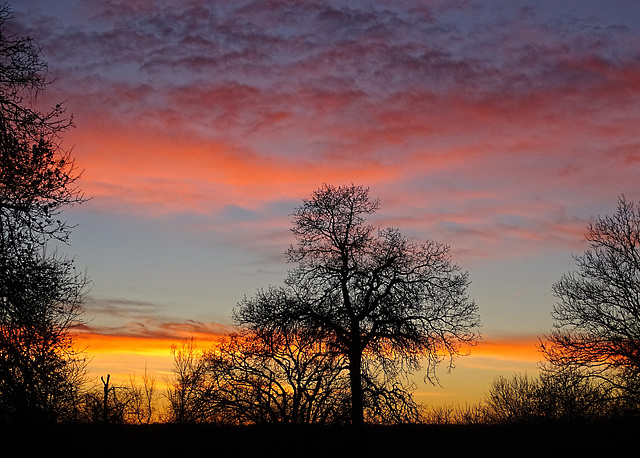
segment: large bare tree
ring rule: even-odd
[[[620,196],[615,214],[598,218],[594,223],[589,224],[586,238],[591,244],[583,255],[574,257],[579,270],[565,274],[553,287],[553,291],[559,300],[554,307],[553,314],[555,330],[548,336],[542,346],[546,359],[558,369],[571,368],[612,385],[620,394],[638,399],[640,384],[640,207]]]
[[[240,303],[235,311],[235,320],[255,331],[278,331],[298,326],[316,332],[347,358],[352,402],[351,421],[355,424],[364,423],[366,402],[375,403],[375,393],[391,393],[382,389],[387,381],[396,383],[402,375],[416,371],[426,360],[426,378],[433,381],[437,364],[448,358],[452,368],[454,359],[462,354],[461,349],[476,342],[479,319],[477,305],[467,296],[468,274],[452,263],[448,246],[432,241],[417,243],[405,237],[395,228],[376,230],[366,222],[366,217],[378,210],[380,201],[370,198],[368,189],[356,185],[338,187],[323,185],[293,213],[293,232],[298,242],[287,251],[288,260],[298,265],[290,271],[278,300],[266,300],[261,293]]]
[[[10,34],[11,11],[7,3],[0,5],[0,415],[7,419],[25,416],[35,419],[59,420],[63,415],[60,406],[69,404],[69,397],[76,391],[83,372],[82,360],[73,351],[70,329],[78,323],[88,282],[85,276],[76,273],[71,260],[56,254],[50,247],[51,240],[67,242],[71,227],[61,216],[63,209],[85,200],[76,185],[79,175],[69,152],[62,149],[60,134],[73,125],[71,119],[65,117],[62,103],[44,112],[37,110],[37,95],[49,85],[46,62],[40,57],[40,48],[31,38]]]

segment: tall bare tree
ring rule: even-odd
[[[52,410],[53,404],[66,402],[62,393],[70,393],[76,390],[81,359],[72,354],[70,329],[78,323],[88,282],[86,277],[75,272],[72,261],[46,250],[52,240],[67,242],[71,227],[61,216],[63,209],[85,200],[76,185],[79,175],[70,154],[61,147],[60,134],[72,126],[72,120],[64,117],[64,106],[60,104],[43,113],[36,108],[37,95],[48,86],[47,63],[40,57],[40,49],[31,38],[13,35],[9,32],[10,8],[5,2],[0,8],[0,405],[4,416],[9,419],[22,414],[41,419],[50,418],[59,419],[60,415]]]
[[[257,332],[277,331],[294,326],[317,332],[348,359],[352,402],[351,421],[356,425],[364,422],[367,376],[367,361],[374,361],[392,380],[398,380],[395,374],[414,372],[426,361],[426,379],[434,381],[436,366],[446,358],[453,367],[453,360],[462,354],[461,347],[476,343],[479,320],[477,305],[467,296],[468,274],[452,263],[448,246],[432,241],[417,243],[406,238],[395,227],[376,231],[365,219],[379,209],[379,200],[370,198],[368,189],[355,185],[339,187],[323,185],[293,213],[293,232],[298,242],[287,251],[289,261],[296,263],[297,267],[291,270],[285,282],[285,299],[269,301],[257,295],[240,303],[235,311],[235,321]]]
[[[620,196],[615,214],[598,218],[594,223],[589,224],[586,238],[590,243],[590,247],[583,255],[574,257],[579,270],[564,275],[552,288],[558,300],[553,310],[555,330],[548,336],[542,346],[546,359],[557,368],[571,368],[592,378],[597,378],[610,384],[623,395],[640,401],[640,207]]]

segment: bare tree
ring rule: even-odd
[[[210,395],[222,422],[238,424],[286,423],[291,424],[330,424],[343,423],[348,417],[348,409],[350,397],[346,359],[312,334],[301,331],[270,333],[239,332],[228,335],[207,353],[208,372],[214,385]]]
[[[640,207],[620,196],[617,211],[614,215],[597,218],[595,223],[589,225],[586,237],[591,247],[581,256],[574,256],[578,270],[564,275],[552,288],[559,301],[554,307],[553,314],[555,329],[541,346],[548,363],[558,368],[571,368],[587,377],[607,381],[621,396],[638,401],[640,381]]]
[[[139,425],[152,423],[158,416],[157,394],[155,377],[151,375],[146,368],[140,383],[134,375],[130,376],[127,382],[117,385],[111,383],[110,375],[101,378],[102,385],[101,390],[96,389],[88,391],[85,399],[87,403],[85,410],[89,413],[85,421],[95,422],[129,424]]]
[[[59,215],[64,208],[80,203],[85,199],[76,185],[79,174],[70,153],[62,148],[60,134],[73,126],[72,120],[64,117],[64,108],[62,103],[44,113],[34,108],[38,94],[48,86],[47,75],[47,65],[40,56],[40,49],[31,38],[10,35],[7,24],[11,17],[11,10],[6,3],[0,6],[0,227],[2,234],[0,249],[5,257],[12,245],[21,244],[26,240],[32,243],[45,244],[50,238],[67,241],[71,228]]]
[[[537,379],[530,377],[525,374],[516,374],[510,379],[501,375],[495,379],[489,391],[486,396],[485,403],[487,407],[487,412],[486,419],[491,423],[503,424],[512,423],[530,422],[538,418],[538,401],[539,385]]]
[[[609,402],[608,391],[605,386],[598,384],[573,371],[555,371],[543,370],[538,377],[531,377],[525,374],[516,374],[511,378],[501,376],[495,379],[486,397],[482,410],[483,420],[487,423],[499,424],[534,423],[557,421],[590,421],[602,419],[611,415],[617,407]]]
[[[47,86],[47,65],[40,56],[40,49],[31,38],[10,35],[8,25],[12,13],[6,2],[0,8],[0,408],[6,420],[24,416],[40,419],[60,420],[62,406],[72,404],[77,400],[69,400],[70,393],[76,393],[83,366],[81,357],[73,352],[71,328],[79,322],[88,282],[85,276],[74,273],[72,261],[47,251],[47,244],[53,240],[67,242],[71,227],[60,217],[63,209],[84,200],[75,184],[79,175],[70,154],[60,147],[60,134],[72,126],[72,120],[64,118],[64,108],[61,104],[44,113],[34,108],[38,94]]]
[[[157,399],[158,395],[155,376],[150,373],[145,365],[145,370],[140,384],[133,375],[129,381],[129,388],[131,392],[132,402],[128,422],[136,424],[150,424],[157,418],[158,411]]]
[[[194,339],[183,340],[180,346],[173,345],[171,350],[174,360],[172,371],[174,376],[169,385],[167,396],[169,403],[166,420],[173,423],[206,423],[215,421],[215,412],[211,397],[212,386],[207,373],[207,364],[203,351],[199,350]]]
[[[70,261],[49,257],[43,257],[37,253],[28,253],[24,248],[18,258],[7,258],[0,266],[0,373],[0,414],[4,419],[45,420],[58,421],[69,415],[69,407],[82,382],[83,356],[74,350],[72,328],[77,325],[82,314],[87,282],[85,277],[76,273]]]
[[[258,295],[239,304],[235,311],[235,321],[257,332],[277,332],[294,324],[298,327],[317,332],[348,359],[352,402],[351,421],[356,425],[364,422],[366,381],[363,377],[366,360],[376,361],[383,370],[413,372],[426,360],[426,379],[436,380],[435,367],[447,357],[452,368],[455,357],[460,356],[462,346],[475,343],[478,337],[475,329],[479,324],[477,305],[467,297],[468,275],[451,262],[448,246],[431,241],[419,244],[405,238],[395,227],[377,231],[364,220],[379,208],[379,201],[370,199],[368,190],[359,186],[336,187],[325,185],[313,193],[293,214],[293,231],[298,243],[287,251],[288,260],[297,264],[286,279],[283,300],[266,301]]]
[[[132,379],[129,380],[130,384],[114,384],[111,379],[111,375],[107,373],[106,377],[100,376],[101,385],[97,385],[83,392],[83,402],[80,407],[80,414],[77,420],[88,423],[117,424],[143,424],[146,417],[144,410],[142,395],[138,386],[134,384]]]

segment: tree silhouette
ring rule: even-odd
[[[112,383],[110,374],[100,377],[101,384],[84,390],[78,401],[76,421],[84,423],[117,424],[129,424],[136,425],[149,424],[158,419],[158,403],[155,378],[149,374],[146,368],[140,384],[136,380],[134,376],[130,377],[128,383],[122,384],[116,384]]]
[[[7,420],[25,416],[34,419],[60,419],[63,413],[52,406],[69,404],[68,396],[77,391],[83,370],[82,359],[72,352],[70,328],[78,323],[88,282],[85,276],[76,274],[71,260],[46,251],[51,240],[67,242],[71,227],[61,218],[62,209],[85,200],[75,184],[79,176],[69,153],[60,146],[60,134],[72,126],[72,120],[64,118],[64,108],[61,104],[44,113],[34,108],[38,94],[47,86],[47,64],[40,58],[40,50],[31,38],[9,35],[7,24],[11,17],[10,7],[4,3],[0,8],[0,337],[0,415]]]
[[[84,368],[83,359],[73,348],[70,330],[77,322],[82,313],[86,283],[84,276],[76,274],[70,262],[29,252],[24,249],[17,258],[3,258],[0,275],[0,418],[7,420],[57,420],[73,414],[67,410],[72,408]]]
[[[45,244],[51,238],[67,240],[70,232],[70,226],[58,216],[64,208],[81,202],[85,199],[75,184],[79,176],[70,153],[62,148],[59,135],[73,126],[72,119],[64,117],[64,104],[59,104],[46,113],[33,108],[39,93],[47,87],[47,64],[40,56],[40,49],[30,37],[9,36],[7,24],[11,17],[11,10],[5,2],[0,8],[0,221],[3,237],[1,243],[4,252],[10,242],[21,243],[26,239],[33,243]]]
[[[570,368],[591,378],[605,381],[623,397],[631,399],[636,406],[639,400],[640,389],[640,207],[620,196],[615,215],[600,217],[588,227],[587,239],[591,247],[581,256],[574,256],[578,270],[564,275],[553,287],[553,291],[560,301],[554,306],[553,314],[555,330],[548,336],[542,347],[545,357],[558,370]]]
[[[193,339],[182,341],[181,346],[173,345],[171,350],[174,360],[172,371],[174,376],[169,385],[167,396],[169,401],[169,407],[166,414],[167,420],[172,423],[206,423],[215,421],[215,407],[211,399],[212,393],[212,384],[207,373],[207,365],[203,352],[198,349],[196,343]]]
[[[299,331],[258,333],[243,331],[229,335],[206,354],[208,369],[213,385],[211,396],[219,416],[224,422],[236,424],[256,424],[275,423],[298,424],[335,424],[344,423],[348,417],[348,409],[350,397],[348,377],[345,370],[347,366],[344,357],[311,334]]]
[[[538,377],[531,377],[525,374],[516,374],[510,378],[499,376],[493,382],[486,396],[482,410],[483,422],[491,424],[502,424],[554,422],[561,421],[590,421],[604,419],[613,412],[614,407],[605,402],[609,397],[608,390],[603,386],[586,379],[579,373],[572,371],[557,371],[542,370]]]
[[[477,305],[467,297],[468,275],[451,262],[448,246],[431,241],[419,244],[405,238],[395,227],[377,231],[364,220],[379,208],[379,201],[370,199],[368,189],[358,186],[335,187],[324,184],[293,213],[293,232],[297,239],[297,245],[291,246],[287,253],[289,261],[297,263],[297,267],[291,270],[280,293],[270,298],[261,293],[240,303],[235,310],[235,321],[255,332],[276,332],[296,328],[315,333],[348,359],[351,395],[351,421],[355,424],[364,423],[368,384],[375,379],[366,368],[375,365],[378,371],[375,378],[384,384],[374,384],[382,389],[387,381],[398,381],[400,375],[416,371],[426,359],[426,379],[435,380],[435,367],[447,357],[452,368],[454,358],[461,355],[461,346],[474,343],[478,337],[475,329],[479,324]]]

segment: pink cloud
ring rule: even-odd
[[[23,30],[39,34],[49,47],[52,69],[59,79],[41,101],[56,100],[66,92],[79,127],[66,137],[85,172],[82,186],[101,210],[164,217],[183,213],[205,216],[202,227],[250,238],[254,221],[242,221],[241,211],[251,212],[265,226],[285,230],[288,220],[268,213],[278,202],[298,202],[323,182],[365,184],[389,203],[380,218],[414,232],[454,238],[463,250],[482,252],[538,250],[541,244],[568,246],[597,208],[613,205],[617,193],[636,191],[639,164],[637,160],[640,78],[634,29],[569,12],[549,20],[545,9],[504,6],[489,15],[488,6],[446,3],[369,5],[357,2],[344,9],[323,3],[250,2],[220,3],[213,8],[198,1],[177,9],[153,2],[112,3],[84,7],[79,13],[86,21],[62,26],[49,19],[21,16]],[[455,21],[472,12],[474,20]]]

